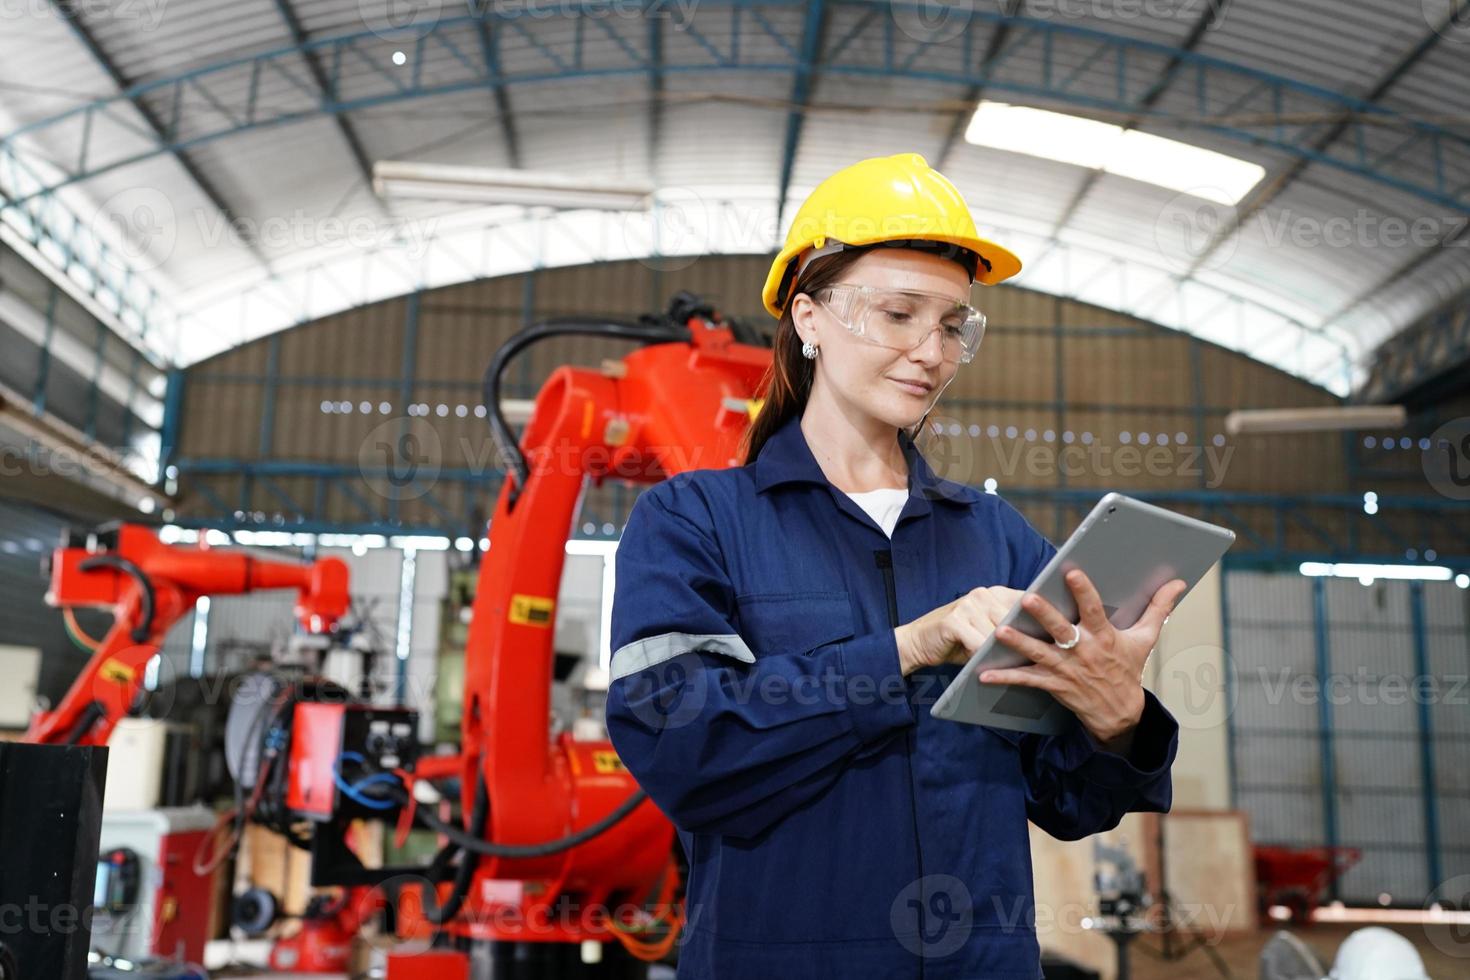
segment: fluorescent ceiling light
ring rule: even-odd
[[[1035,156],[1119,175],[1232,206],[1263,178],[1266,170],[1257,164],[1182,142],[1068,114],[983,100],[977,107],[966,130],[967,143]]]
[[[1364,428],[1402,428],[1406,423],[1406,409],[1401,405],[1358,406],[1261,410],[1238,410],[1228,413],[1224,421],[1226,433],[1233,435],[1244,433],[1283,433],[1349,430]]]
[[[1392,565],[1365,563],[1332,563],[1304,562],[1299,565],[1300,574],[1310,577],[1337,577],[1358,579],[1366,584],[1377,579],[1448,581],[1454,576],[1452,570],[1446,566],[1426,565]]]
[[[520,170],[456,166],[396,161],[377,161],[373,169],[373,191],[383,198],[432,200],[484,204],[538,205],[569,209],[646,210],[653,190],[652,184],[600,180],[594,181],[572,176]]]

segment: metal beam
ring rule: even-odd
[[[662,69],[664,62],[662,23],[661,19],[650,17],[647,24],[647,38],[649,54],[649,83],[650,95],[647,152],[653,186],[659,186],[659,151],[663,125],[663,101],[665,89],[665,82]]]
[[[962,108],[956,113],[947,136],[936,158],[935,169],[944,170],[951,154],[962,138],[975,108],[980,102],[985,87],[982,81],[970,85],[962,101]],[[985,77],[1009,38],[1011,31],[1010,19],[1016,17],[1024,4],[1025,0],[1006,0],[1004,15],[1007,19],[995,24],[979,67],[981,78]],[[969,43],[972,32],[965,32],[965,43]]]
[[[286,25],[293,43],[301,49],[303,58],[323,96],[331,102],[339,101],[336,86],[323,69],[316,51],[306,46],[307,34],[289,0],[274,0],[276,8]],[[372,166],[367,153],[345,113],[332,115],[333,121],[354,159],[369,196],[386,215],[389,211],[386,203],[373,192]]]
[[[1416,254],[1379,281],[1371,284],[1342,304],[1322,322],[1324,329],[1332,327],[1342,318],[1404,280],[1411,277],[1427,264],[1447,254],[1454,254],[1451,249],[1463,247],[1470,226],[1458,224],[1437,242]],[[1456,298],[1456,302],[1463,303],[1470,295],[1469,291]]]
[[[1228,7],[1230,0],[1209,0],[1175,55],[1168,61],[1155,82],[1139,99],[1135,109],[1121,125],[1124,130],[1136,128],[1163,95],[1185,64],[1184,56],[1195,50],[1207,31],[1213,28]],[[1090,171],[1068,203],[1052,228],[1049,244],[1040,256],[1033,260],[1033,264],[1039,264],[1059,242],[1062,233],[1070,223],[1077,210],[1101,179],[1102,171],[1094,169]]]
[[[1464,386],[1464,366],[1470,363],[1470,298],[1462,297],[1379,345],[1368,379],[1356,400],[1366,403],[1389,403],[1401,400],[1428,384],[1442,378],[1449,378],[1456,387]]]
[[[1273,201],[1303,173],[1318,156],[1323,155],[1347,132],[1356,119],[1356,113],[1349,110],[1341,113],[1324,135],[1312,142],[1312,154],[1299,156],[1287,169],[1256,188],[1248,202],[1232,212],[1232,219],[1204,248],[1191,264],[1185,279],[1192,278],[1222,244],[1237,233],[1243,225]],[[1446,31],[1456,23],[1470,7],[1470,0],[1456,0],[1455,8],[1382,76],[1361,100],[1367,104],[1377,104],[1402,77],[1441,41]]]
[[[784,138],[777,204],[777,229],[781,227],[785,212],[795,157],[811,94],[815,63],[820,52],[826,21],[825,0],[809,0],[806,10],[800,54],[796,65]]]
[[[407,100],[484,88],[583,77],[600,80],[650,72],[651,63],[644,53],[623,49],[624,60],[590,69],[572,65],[544,44],[536,44],[514,79],[477,70],[462,78],[436,76],[432,85],[417,77],[406,81],[376,63],[368,49],[380,38],[370,31],[323,38],[162,77],[28,125],[0,139],[0,148],[12,150],[17,137],[67,123],[85,131],[87,120],[120,104],[137,104],[146,96],[168,102],[173,112],[185,113],[184,92],[209,93],[212,83],[232,92],[234,121],[219,125],[220,112],[212,111],[207,124],[184,139],[162,140],[154,149],[99,161],[95,146],[73,172],[0,205],[8,209],[63,186],[163,153],[177,153],[238,133]],[[1196,86],[1207,97],[1212,77],[1229,76],[1234,88],[1254,84],[1267,106],[1289,95],[1296,104],[1317,104],[1335,119],[1352,121],[1348,125],[1395,125],[1421,140],[1428,151],[1470,154],[1470,139],[1448,128],[1410,118],[1379,104],[1177,48],[1051,21],[1014,17],[978,8],[970,13],[972,31],[982,24],[1006,23],[1044,41],[1044,51],[1081,47],[1112,60],[1117,68],[1142,60],[1181,58],[1196,75]],[[1081,92],[1072,79],[983,77],[968,65],[957,71],[873,62],[872,57],[830,58],[820,66],[824,74],[908,79],[949,84],[979,84],[1014,95],[1056,100],[1093,111],[1129,112],[1137,102],[1124,71],[1117,71],[1114,85]],[[1450,189],[1442,178],[1424,184],[1412,173],[1398,175],[1392,166],[1373,166],[1365,155],[1333,156],[1262,126],[1206,117],[1199,126],[1224,137],[1264,146],[1357,174],[1459,211],[1470,211],[1463,188]],[[756,62],[738,51],[727,54],[707,44],[687,46],[688,58],[658,67],[660,72],[754,71],[792,73],[804,63],[801,53],[760,13],[761,7],[784,11],[803,4],[791,0],[708,0],[700,8],[705,17],[723,8],[731,13],[734,32],[756,25],[790,60],[778,57]],[[369,66],[365,74],[353,75],[355,96],[346,101],[325,100],[309,109],[262,106],[251,95],[250,80],[269,73],[290,77],[282,64],[296,65],[305,49],[317,52],[321,63],[340,75],[344,64]],[[448,38],[456,31],[505,22],[525,31],[514,16],[491,6],[467,16],[441,18],[419,43],[421,50],[435,43],[462,59]],[[827,9],[888,9],[876,0],[824,0]],[[599,0],[570,0],[568,18],[576,20],[600,5]],[[546,63],[534,63],[538,50]],[[869,47],[884,40],[871,37]],[[374,90],[374,76],[383,80]]]
[[[499,58],[498,45],[499,32],[490,17],[479,21],[476,28],[487,76],[487,83],[490,87],[496,104],[510,168],[522,169],[519,140]]]
[[[253,237],[246,235],[236,213],[213,183],[187,156],[183,148],[170,144],[169,130],[155,112],[142,98],[130,94],[135,84],[123,75],[118,66],[83,22],[83,12],[74,0],[49,0],[54,10],[120,92],[120,97],[141,116],[158,141],[158,152],[170,155],[209,201],[233,227],[240,231],[242,239],[263,266],[269,267],[269,262]]]
[[[0,148],[13,149],[15,138],[67,123],[85,130],[87,120],[119,104],[138,105],[145,96],[168,102],[172,112],[185,113],[184,92],[209,93],[211,83],[230,89],[235,119],[228,125],[218,125],[219,111],[209,113],[215,128],[205,125],[185,139],[162,140],[154,149],[98,162],[95,146],[73,172],[0,206],[14,207],[36,196],[161,153],[177,153],[236,133],[424,97],[472,90],[498,84],[529,84],[582,77],[601,80],[650,72],[649,58],[623,44],[623,62],[589,68],[573,66],[546,45],[537,43],[513,80],[477,70],[462,78],[436,76],[433,85],[418,77],[406,82],[376,63],[368,49],[379,37],[370,31],[316,39],[163,77],[28,125],[0,139]],[[1061,23],[1012,17],[978,8],[970,13],[972,31],[980,24],[1005,22],[1043,40],[1045,52],[1077,46],[1114,61],[1117,69],[1140,60],[1181,58],[1196,75],[1196,86],[1206,95],[1214,76],[1229,76],[1236,89],[1242,80],[1257,87],[1267,105],[1287,95],[1299,103],[1315,103],[1334,118],[1357,126],[1364,117],[1376,125],[1395,125],[1424,142],[1426,151],[1470,152],[1470,139],[1448,128],[1417,120],[1372,102],[1173,47]],[[908,79],[951,84],[978,84],[1020,96],[1053,99],[1094,111],[1129,112],[1137,101],[1122,70],[1113,85],[1082,92],[1075,87],[1076,79],[983,77],[970,65],[957,71],[883,63],[857,58],[830,58],[820,66],[824,74]],[[1354,173],[1460,211],[1470,211],[1463,188],[1450,188],[1443,179],[1420,184],[1414,176],[1392,174],[1393,166],[1373,166],[1364,154],[1337,157],[1255,124],[1237,125],[1235,120],[1206,118],[1198,125],[1224,137],[1265,146]],[[790,0],[706,0],[702,13],[728,9],[739,31],[754,23],[789,57],[757,61],[702,45],[686,46],[690,58],[658,68],[662,73],[722,70],[790,73],[809,63],[760,12],[761,7],[784,11],[803,4]],[[340,74],[343,64],[369,65],[366,74],[354,75],[355,96],[347,101],[325,100],[310,109],[262,106],[250,96],[250,79],[267,73],[288,76],[281,63],[295,65],[305,50],[317,51],[321,62]],[[489,6],[466,17],[441,18],[419,43],[421,49],[435,43],[462,59],[448,38],[454,32],[493,21],[524,29],[514,16]],[[879,0],[824,0],[825,9],[848,8],[870,11]],[[582,19],[582,7],[600,7],[598,0],[570,0],[568,19]],[[374,74],[384,81],[373,89]],[[546,63],[534,63],[537,50]],[[224,104],[210,93],[208,101]]]

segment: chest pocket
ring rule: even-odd
[[[736,598],[742,637],[756,655],[807,654],[824,645],[854,636],[855,624],[849,591],[808,591],[776,593],[747,593]]]

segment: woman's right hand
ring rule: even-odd
[[[906,676],[916,669],[951,662],[963,665],[1025,593],[1021,590],[998,586],[976,588],[947,604],[894,629],[902,672]]]

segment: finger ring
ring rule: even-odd
[[[1072,624],[1074,632],[1073,638],[1066,642],[1054,641],[1055,645],[1061,649],[1071,649],[1075,647],[1080,640],[1080,630],[1076,624]]]

